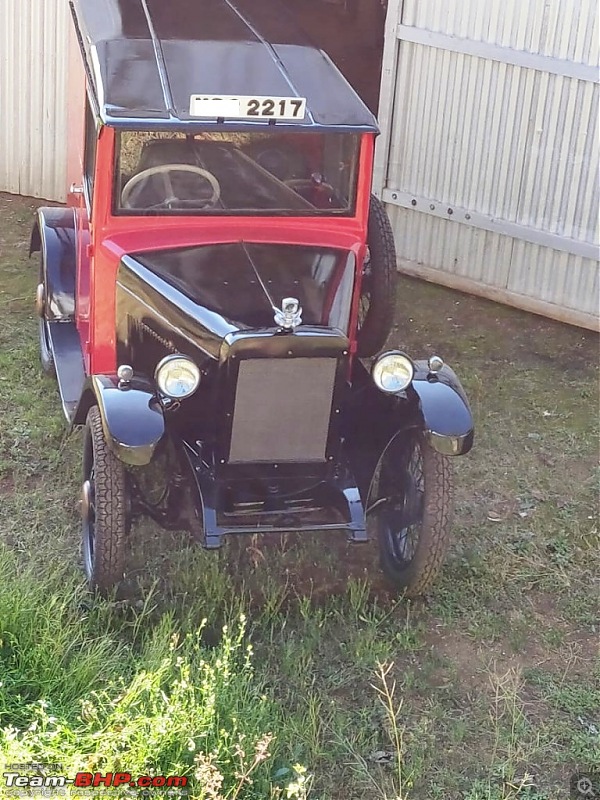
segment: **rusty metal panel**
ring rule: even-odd
[[[67,0],[0,0],[0,190],[54,200],[64,201],[66,197],[67,119],[67,73],[69,16]]]
[[[536,0],[530,4],[514,0],[391,0],[387,31],[395,31],[396,45],[386,42],[381,102],[387,119],[377,151],[374,191],[385,200],[393,223],[400,266],[404,271],[592,327],[597,324],[599,256],[598,137],[598,5],[590,0]]]

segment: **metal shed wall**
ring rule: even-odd
[[[383,130],[376,153],[375,191],[388,203],[402,271],[588,327],[596,327],[599,301],[598,226],[598,12],[595,0],[488,0],[390,0],[386,29],[380,119]]]
[[[64,201],[66,197],[67,147],[67,123],[69,14],[67,0],[0,0],[0,190],[54,200]]]

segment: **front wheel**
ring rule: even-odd
[[[82,552],[85,571],[90,587],[107,593],[122,580],[124,574],[126,537],[128,527],[126,478],[124,466],[111,451],[106,440],[98,407],[93,405],[87,416],[84,438],[82,500]]]
[[[453,484],[450,460],[431,448],[421,432],[411,432],[407,440],[397,436],[388,446],[382,456],[374,477],[372,493],[377,530],[381,568],[390,582],[409,597],[420,595],[429,589],[439,573],[449,544],[453,503]]]
[[[38,323],[39,349],[42,373],[48,377],[55,378],[56,374],[48,327],[48,323],[45,317],[45,295],[46,291],[45,286],[43,257],[40,253],[39,282],[36,291],[36,296],[35,300]]]
[[[39,338],[40,361],[43,374],[50,378],[56,378],[56,372],[53,354],[51,348],[47,321],[40,316],[38,324]]]

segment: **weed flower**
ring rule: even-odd
[[[221,790],[224,781],[224,777],[215,763],[216,758],[216,754],[212,753],[207,755],[203,753],[198,753],[195,757],[194,761],[196,766],[194,775],[200,786],[203,800],[224,800]]]
[[[306,800],[310,786],[310,780],[305,766],[298,764],[293,765],[294,776],[294,780],[287,785],[286,790],[286,795],[287,800]]]

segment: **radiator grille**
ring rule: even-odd
[[[257,359],[241,361],[239,371],[229,459],[230,463],[261,462],[312,462],[325,460],[337,361],[332,358],[298,358],[294,359]]]

